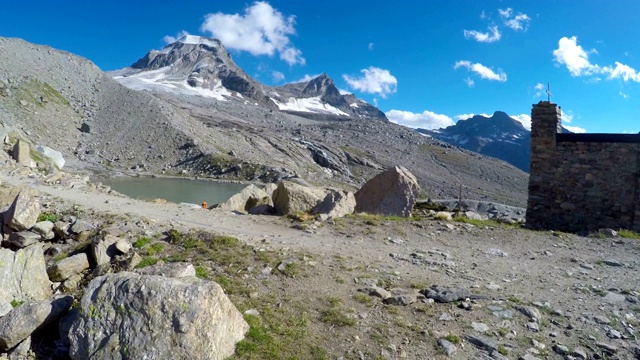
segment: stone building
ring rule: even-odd
[[[640,230],[640,134],[560,134],[561,114],[560,107],[548,101],[542,101],[533,105],[532,113],[530,181],[526,221],[528,227],[536,229],[549,229],[572,232],[605,228]]]

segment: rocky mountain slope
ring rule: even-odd
[[[505,112],[497,111],[490,118],[482,115],[476,115],[468,119],[459,121],[454,125],[438,130],[430,130],[418,129],[419,133],[427,134],[441,140],[471,151],[503,160],[528,173],[531,152],[530,145],[530,132],[518,121],[510,117]]]
[[[198,96],[190,93],[161,91],[156,88],[137,91],[122,86],[86,59],[47,47],[30,44],[21,40],[0,38],[0,79],[5,85],[0,96],[0,121],[12,131],[33,142],[62,152],[71,170],[113,173],[117,172],[151,174],[164,173],[235,180],[272,181],[296,176],[315,184],[353,188],[362,184],[385,168],[398,165],[406,167],[417,176],[425,197],[440,198],[456,198],[462,184],[465,198],[481,200],[487,199],[523,207],[526,201],[527,175],[505,163],[457,148],[386,121],[376,121],[353,114],[340,121],[329,119],[315,120],[276,110],[236,91],[232,96],[246,101]],[[249,81],[229,62],[215,69],[209,67],[210,61],[195,52],[186,52],[202,60],[199,73],[166,74],[167,82],[182,76],[215,89],[218,83],[207,74],[226,73],[240,83],[247,80],[247,89],[252,87],[260,95],[264,88]],[[335,94],[328,79],[321,79],[301,91],[307,95]],[[146,64],[167,70],[160,60],[170,52],[146,57],[139,65]],[[217,43],[196,45],[208,51]],[[171,51],[186,51],[186,44]]]

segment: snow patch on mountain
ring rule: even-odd
[[[333,106],[322,101],[318,95],[317,97],[305,98],[298,98],[292,97],[288,98],[286,103],[280,102],[275,99],[272,99],[276,104],[280,110],[289,111],[332,114],[342,116],[349,116],[348,114]]]

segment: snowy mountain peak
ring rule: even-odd
[[[201,36],[191,35],[187,35],[177,40],[176,42],[184,44],[203,45],[211,46],[212,47],[216,47],[221,46],[221,42],[219,40],[205,37]]]

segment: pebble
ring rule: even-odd
[[[552,348],[554,352],[560,355],[568,355],[570,352],[568,348],[568,347],[565,346],[560,344],[555,344]]]
[[[453,321],[455,319],[451,314],[447,313],[443,313],[440,317],[439,320],[444,321]]]

